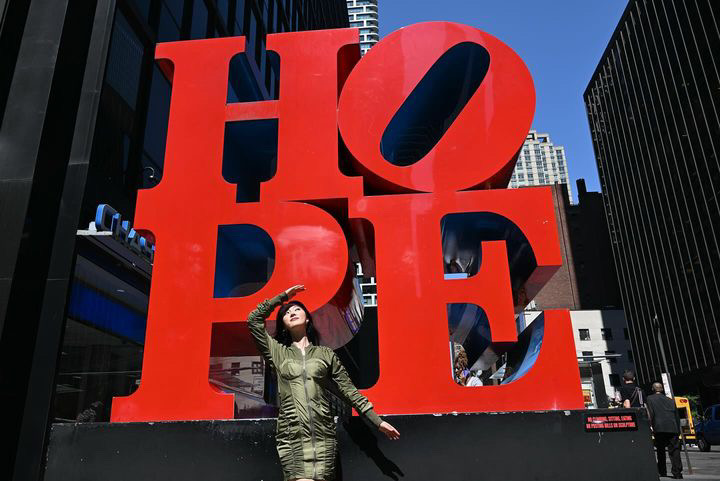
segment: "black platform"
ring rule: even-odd
[[[360,419],[354,418],[339,426],[340,468],[337,479],[345,481],[403,479],[415,481],[518,480],[581,480],[585,481],[632,480],[658,480],[645,410],[594,410],[515,413],[401,416],[386,418],[402,433],[399,441],[389,441]],[[199,481],[280,481],[282,477],[274,443],[275,419],[256,420],[132,423],[55,424],[52,428],[45,481],[143,481],[148,480]],[[590,412],[593,416],[635,414],[637,421],[637,430],[586,432],[586,417]]]

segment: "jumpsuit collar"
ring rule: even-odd
[[[316,346],[309,341],[309,344],[306,346],[305,351],[306,354],[312,349]],[[295,349],[299,352],[301,353],[303,352],[302,349],[301,349],[293,343],[292,342],[290,347]]]

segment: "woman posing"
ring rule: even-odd
[[[329,481],[334,480],[336,448],[335,423],[330,413],[330,397],[328,390],[338,391],[352,406],[390,439],[399,439],[399,432],[375,413],[370,402],[358,392],[334,351],[326,346],[318,346],[310,313],[300,301],[289,301],[297,293],[304,290],[304,285],[295,285],[272,299],[262,302],[248,317],[248,324],[256,345],[265,359],[271,363],[277,374],[280,411],[277,424],[276,443],[285,481]],[[282,304],[277,315],[277,333],[274,339],[265,331],[265,320],[274,309]]]

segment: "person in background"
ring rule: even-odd
[[[456,355],[454,365],[454,375],[456,383],[460,385],[464,386],[469,373],[468,369],[468,359],[465,350],[460,347]]]
[[[667,471],[665,455],[666,447],[670,456],[672,479],[683,479],[679,435],[680,431],[679,420],[677,416],[675,402],[671,399],[664,395],[663,385],[656,381],[652,386],[653,393],[646,399],[646,405],[649,415],[651,428],[653,433],[656,450],[658,472],[661,477],[667,476]]]
[[[482,381],[478,376],[478,375],[477,371],[471,371],[469,377],[468,377],[465,385],[469,387],[483,386],[483,382]]]
[[[645,403],[644,398],[644,394],[641,388],[638,387],[635,381],[635,373],[627,369],[623,374],[623,384],[619,389],[622,404],[624,408],[637,407],[642,407]]]

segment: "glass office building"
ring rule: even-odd
[[[171,85],[153,59],[154,43],[237,35],[246,35],[247,55],[232,60],[229,84],[229,101],[250,101],[277,98],[279,83],[279,64],[265,48],[265,35],[271,33],[344,25],[343,2],[336,2],[335,8],[310,8],[314,2],[253,1],[148,0],[119,3],[114,20],[86,190],[80,218],[81,228],[94,219],[98,205],[109,204],[124,218],[133,218],[137,188],[151,188],[161,180],[171,89]],[[84,277],[86,256],[80,255],[70,295],[68,326],[61,356],[55,404],[55,418],[76,419],[85,412],[99,421],[107,421],[112,396],[128,395],[139,385],[151,266],[138,273],[138,262],[113,255],[113,262],[122,275],[103,265],[100,270],[107,278],[90,282]],[[238,401],[239,406],[263,414],[263,369],[256,365],[261,359],[227,358],[213,355],[210,367],[211,381],[223,389],[257,401]],[[254,149],[250,141],[243,142],[243,123],[235,123],[229,139],[226,157],[237,155],[237,151]],[[89,245],[101,238],[109,244],[113,240],[95,235],[91,231],[82,232]],[[268,121],[265,131],[272,135],[274,121]],[[123,242],[115,241],[120,252]]]
[[[720,402],[720,202],[717,197],[720,192],[720,76],[716,67],[720,61],[720,3],[711,0],[651,2],[633,0],[629,3],[597,67],[584,94],[610,235],[640,380],[647,383],[659,380],[662,372],[670,371],[677,393],[699,393],[706,404]]]
[[[151,233],[130,233],[148,244],[141,251],[129,236],[138,190],[155,186],[162,178],[171,85],[153,59],[156,43],[244,35],[247,43],[246,53],[231,60],[228,96],[229,102],[276,99],[279,88],[279,61],[264,48],[267,33],[349,27],[345,0],[104,0],[75,2],[70,0],[2,0],[0,6],[0,141],[3,160],[0,164],[0,205],[13,205],[11,213],[0,207],[0,223],[7,234],[0,243],[0,352],[3,374],[0,378],[3,406],[14,415],[3,430],[9,444],[18,448],[3,453],[1,479],[41,479],[48,423],[70,421],[108,421],[112,397],[127,395],[139,387],[152,267]],[[228,359],[221,355],[209,359],[209,378],[217,387],[236,393],[245,415],[263,415],[265,387],[259,359]],[[238,127],[225,147],[227,157],[253,151],[247,132]],[[129,223],[110,233],[96,218],[96,213],[115,213]],[[260,135],[275,136],[277,122],[269,121],[259,130]],[[252,178],[260,173],[242,172]]]

